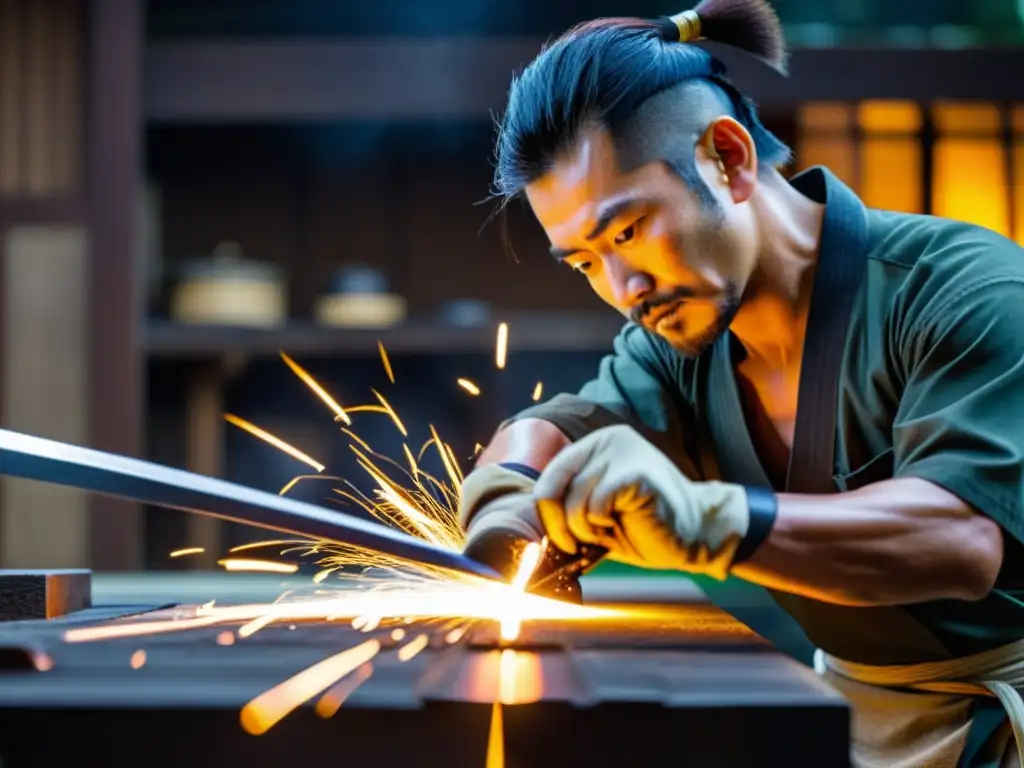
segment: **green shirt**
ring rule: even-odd
[[[776,593],[774,599],[794,617],[815,646],[847,660],[873,664],[913,663],[967,655],[1024,637],[1024,283],[1024,248],[986,229],[945,219],[868,209],[826,169],[813,168],[790,181],[802,193],[826,205],[827,242],[840,242],[844,218],[866,222],[866,270],[852,313],[842,361],[836,420],[834,475],[836,492],[853,490],[887,478],[918,477],[944,487],[1001,525],[1006,535],[1004,563],[994,590],[980,602],[944,600],[898,607],[848,608]],[[700,357],[684,357],[641,326],[627,324],[615,341],[613,353],[602,361],[597,376],[574,395],[560,395],[515,416],[546,419],[574,440],[609,422],[629,421],[668,454],[688,477],[778,488],[762,465],[749,436],[735,368],[739,345],[729,332]]]

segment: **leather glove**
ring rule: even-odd
[[[540,518],[551,543],[567,553],[575,553],[578,541],[605,547],[612,559],[639,567],[701,573],[725,580],[751,525],[747,488],[722,482],[692,482],[662,453],[629,426],[619,425],[598,430],[560,452],[546,467],[533,489]],[[768,532],[757,525],[761,542]],[[771,521],[774,522],[774,499],[772,495]]]

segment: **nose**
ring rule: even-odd
[[[605,267],[607,271],[612,295],[617,306],[624,309],[632,309],[648,297],[654,288],[654,281],[650,275],[615,257],[608,257],[605,262]]]

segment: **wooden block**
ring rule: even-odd
[[[53,569],[49,570],[0,570],[0,621],[54,619],[91,606],[91,571],[87,569]]]

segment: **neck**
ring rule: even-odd
[[[761,246],[755,270],[748,282],[742,307],[731,326],[732,331],[746,348],[749,355],[760,358],[771,367],[784,368],[799,364],[825,207],[804,196],[776,173],[760,182],[751,202],[758,225]]]

